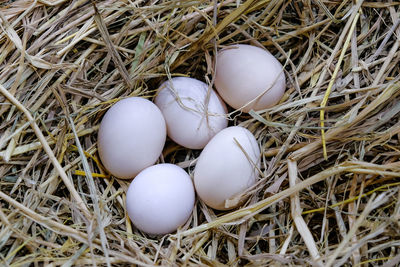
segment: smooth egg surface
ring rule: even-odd
[[[155,102],[162,112],[166,120],[168,136],[177,143],[187,148],[194,149],[202,149],[214,135],[223,129],[227,127],[226,111],[227,112],[226,106],[216,93],[211,88],[207,106],[207,98],[208,88],[207,84],[196,79],[184,77],[176,77],[164,82],[160,87]]]
[[[284,72],[281,64],[271,53],[264,49],[249,45],[239,44],[230,46],[218,52],[217,57],[216,69],[215,86],[218,92],[225,102],[234,108],[244,112],[248,112],[252,109],[256,111],[272,107],[280,101],[285,91],[286,85]]]
[[[234,208],[234,206],[226,207],[225,201],[242,193],[249,187],[255,183],[258,175],[257,169],[260,165],[260,150],[257,142],[252,133],[243,127],[233,126],[223,130],[213,137],[201,153],[197,161],[194,171],[194,179],[195,189],[199,197],[209,206],[215,209],[224,210]]]
[[[159,164],[147,168],[138,174],[129,187],[126,196],[126,208],[129,216],[133,224],[139,229],[149,234],[164,234],[173,232],[187,221],[191,214],[194,206],[195,198],[195,193],[192,181],[189,175],[181,168],[172,164]]]
[[[131,97],[119,101],[110,108],[103,117],[98,134],[98,149],[100,158],[104,166],[110,173],[119,178],[127,179],[135,177],[141,171],[145,168],[155,163],[160,155],[164,146],[166,138],[166,125],[162,114],[158,107],[150,101],[139,97]]]

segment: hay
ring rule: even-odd
[[[6,266],[63,266],[102,265],[223,266],[274,266],[287,265],[348,266],[373,265],[396,266],[400,261],[400,180],[400,141],[399,18],[400,1],[289,1],[277,0],[217,1],[141,1],[33,0],[2,1],[0,10],[0,264]],[[251,196],[242,208],[226,212],[216,212],[197,201],[192,217],[177,233],[160,237],[146,236],[132,226],[126,214],[124,200],[128,182],[110,177],[100,164],[96,151],[96,134],[102,115],[115,101],[128,96],[154,97],[156,87],[168,77],[180,75],[191,76],[210,83],[213,79],[213,58],[217,48],[234,43],[246,43],[266,47],[284,64],[289,87],[280,104],[268,110],[241,114],[232,110],[230,124],[244,126],[254,133],[263,151],[262,165],[259,182],[245,194]],[[167,142],[161,161],[176,163],[191,172],[199,153]]]

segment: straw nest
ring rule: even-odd
[[[17,0],[1,2],[0,10],[0,264],[6,266],[63,266],[102,265],[223,266],[314,265],[318,266],[375,265],[394,266],[400,262],[400,190],[400,145],[399,18],[399,1],[331,0],[285,1],[281,0],[170,1],[112,0],[92,2],[85,0]],[[232,113],[230,124],[244,126],[254,133],[262,149],[262,172],[257,186],[245,193],[250,196],[246,204],[238,209],[226,212],[216,212],[197,200],[191,219],[176,233],[161,237],[147,236],[133,227],[126,216],[124,200],[128,182],[110,177],[101,166],[96,151],[96,135],[102,115],[115,101],[128,96],[154,97],[156,87],[169,77],[180,75],[191,76],[210,83],[213,76],[214,56],[218,48],[235,43],[245,43],[268,48],[284,66],[288,83],[287,92],[279,105],[270,109],[248,114]],[[160,160],[189,168],[199,151],[186,150],[168,141]]]

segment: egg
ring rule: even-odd
[[[260,150],[257,142],[253,134],[245,128],[237,126],[233,126],[225,129],[216,134],[205,147],[198,158],[194,171],[194,181],[195,189],[199,197],[209,206],[215,209],[224,210],[234,208],[235,206],[227,207],[225,201],[242,193],[256,182],[258,174],[258,169],[260,165]],[[236,206],[242,203],[238,202]]]
[[[213,136],[221,130],[227,127],[228,123],[226,117],[227,107],[214,91],[210,90],[209,100],[207,106],[207,99],[208,85],[205,83],[196,79],[185,77],[176,77],[163,83],[160,87],[157,95],[155,99],[155,104],[159,107],[163,114],[166,121],[168,136],[174,141],[180,145],[192,149],[200,149],[204,147]]]
[[[166,163],[152,166],[145,169],[139,173],[129,186],[126,196],[126,210],[133,224],[140,230],[149,234],[157,235],[171,233],[186,222],[190,216],[194,207],[195,197],[195,193],[192,181],[189,175],[181,168],[175,165]]]
[[[252,109],[256,111],[272,107],[280,101],[285,91],[286,85],[284,72],[281,64],[271,53],[264,49],[249,45],[240,44],[230,46],[217,53],[216,66],[215,87],[220,95],[227,104],[234,108],[244,112],[248,112]]]
[[[145,168],[155,163],[160,155],[164,146],[166,139],[166,125],[162,114],[158,107],[150,101],[139,97],[130,97],[122,100],[113,105],[105,114],[101,122],[98,134],[98,150],[100,158],[105,168],[114,176],[125,179],[132,178]]]

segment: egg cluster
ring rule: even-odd
[[[102,120],[98,135],[98,147],[99,155],[104,166],[112,175],[124,179],[133,179],[126,194],[126,209],[131,220],[138,229],[150,234],[163,234],[172,232],[185,223],[191,215],[195,200],[195,191],[203,202],[214,209],[223,210],[231,209],[243,203],[244,199],[238,197],[256,182],[260,165],[260,148],[253,134],[243,127],[235,126],[228,127],[227,108],[224,101],[232,107],[243,112],[266,109],[279,102],[285,90],[286,85],[282,65],[266,50],[248,45],[234,45],[221,50],[217,56],[215,85],[219,95],[205,83],[192,78],[180,77],[173,78],[161,84],[154,102],[138,97],[127,98],[118,102],[107,111]],[[176,143],[189,149],[203,149],[195,165],[193,179],[181,168],[172,164],[155,164],[163,149],[167,135]]]

